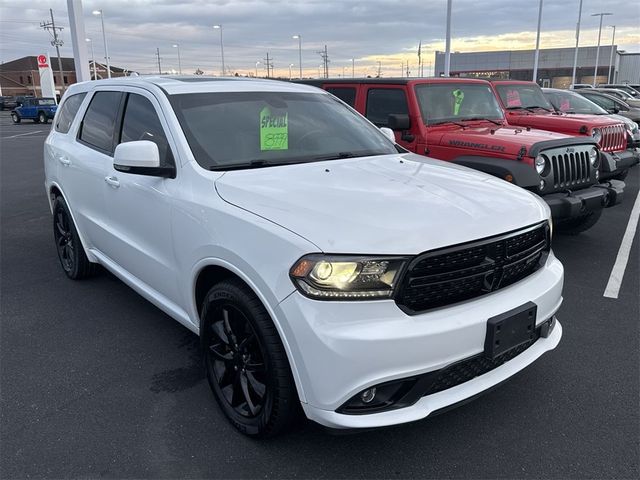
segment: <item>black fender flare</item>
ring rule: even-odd
[[[461,156],[454,159],[453,163],[484,172],[502,179],[506,179],[507,175],[511,175],[514,179],[509,182],[524,188],[539,187],[540,177],[533,166],[514,160],[509,160],[497,158],[476,156]]]

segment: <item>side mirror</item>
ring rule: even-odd
[[[175,178],[175,167],[161,167],[158,148],[156,144],[147,140],[137,141],[122,143],[117,146],[114,153],[114,169],[124,173],[153,176]]]
[[[407,130],[411,128],[411,123],[409,115],[405,114],[388,114],[388,127],[394,131],[403,130]]]
[[[612,109],[614,114],[618,114],[620,112],[620,108],[618,106],[614,106],[616,107],[612,107],[614,108]]]
[[[390,140],[395,143],[395,141],[396,143],[394,131],[389,128],[385,127],[381,127],[380,129],[383,134]]]

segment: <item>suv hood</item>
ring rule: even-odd
[[[365,254],[413,254],[499,234],[527,226],[548,218],[548,207],[535,195],[499,179],[459,166],[411,154],[399,154],[226,172],[214,182],[220,197],[229,203],[254,213],[294,232],[315,244],[322,252]]]
[[[524,128],[508,126],[501,127],[493,126],[487,127],[479,127],[459,128],[445,132],[437,143],[444,146],[478,151],[485,155],[492,152],[499,154],[508,154],[515,157],[519,155],[523,146],[528,152],[530,147],[539,142],[543,141],[568,139],[573,137],[549,131],[532,129],[528,131]]]
[[[584,128],[590,129],[596,127],[600,128],[608,126],[620,125],[620,123],[604,116],[581,114],[558,114],[546,113],[542,114],[534,113],[528,113],[507,111],[507,122],[513,125],[524,125],[536,128],[547,129],[552,128],[553,130],[568,131],[585,134],[586,132],[580,131]]]

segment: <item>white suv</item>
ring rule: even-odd
[[[201,337],[206,373],[217,402],[234,425],[246,434],[265,437],[283,430],[301,406],[308,418],[332,428],[370,428],[417,420],[476,395],[510,377],[559,344],[563,329],[554,317],[562,301],[563,268],[552,252],[549,208],[534,194],[482,173],[405,152],[360,115],[328,93],[311,87],[273,81],[188,77],[139,77],[75,84],[68,89],[45,145],[46,190],[52,207],[54,235],[62,267],[70,279],[86,277],[100,263],[151,302]]]

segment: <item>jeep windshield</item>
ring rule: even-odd
[[[500,97],[503,104],[507,110],[516,110],[520,109],[524,110],[533,111],[540,109],[551,112],[554,111],[552,106],[546,98],[541,90],[537,85],[521,84],[497,84],[496,89]]]
[[[230,170],[248,168],[261,168],[287,164],[301,163],[397,153],[395,145],[376,128],[331,95],[321,93],[259,92],[219,92],[211,93],[170,94],[169,98],[196,161],[203,167],[210,170]]]
[[[423,120],[426,125],[432,125],[449,123],[460,125],[460,121],[485,120],[503,122],[503,113],[490,87],[484,84],[458,83],[432,83],[430,84],[419,84],[414,87]]]
[[[608,112],[596,104],[581,95],[566,91],[559,92],[555,91],[545,91],[544,94],[556,110],[563,113],[574,114],[608,115]]]

